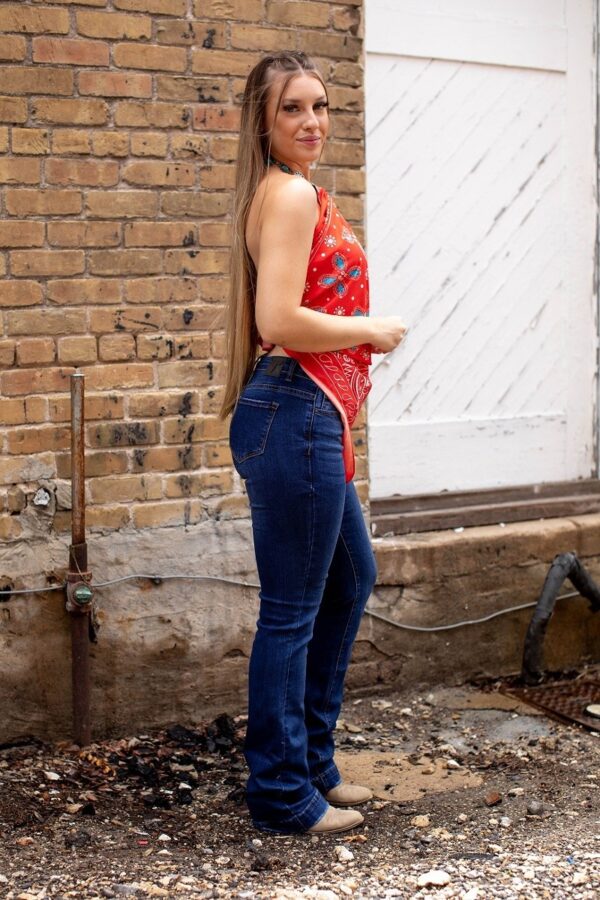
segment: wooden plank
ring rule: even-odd
[[[407,10],[407,5],[396,0],[368,0],[365,30],[365,44],[367,53],[378,53],[439,59],[448,59],[497,65],[524,67],[565,72],[567,65],[567,31],[559,22],[538,21],[533,40],[531,23],[512,21],[492,15],[453,15],[450,7],[446,15]]]

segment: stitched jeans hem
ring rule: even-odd
[[[275,833],[301,833],[306,831],[320,820],[327,810],[328,804],[317,790],[308,803],[300,813],[293,814],[286,818],[281,818],[276,821],[252,818],[254,827],[263,831]]]

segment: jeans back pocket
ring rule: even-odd
[[[261,455],[265,451],[268,435],[277,410],[279,406],[279,402],[243,396],[239,396],[230,424],[229,437],[230,447],[233,460],[237,464],[241,463],[250,458]]]

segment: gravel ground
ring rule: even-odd
[[[499,693],[493,685],[347,698],[336,735],[339,764],[346,779],[372,784],[377,796],[362,807],[365,824],[352,832],[325,837],[269,835],[253,829],[244,804],[245,764],[241,750],[246,719],[223,715],[211,722],[178,724],[162,730],[94,743],[83,750],[65,741],[50,745],[26,738],[0,750],[0,896],[13,900],[102,897],[253,898],[416,898],[596,900],[600,887],[600,836],[598,828],[599,733],[561,724]]]

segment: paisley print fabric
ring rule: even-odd
[[[369,314],[369,280],[366,256],[351,227],[339,211],[333,199],[324,188],[318,186],[319,220],[315,229],[302,301],[302,305],[324,314],[365,316]],[[340,350],[321,352],[302,352],[283,347],[286,353],[297,360],[304,370],[323,390],[339,411],[344,427],[342,444],[346,481],[351,481],[355,471],[355,462],[350,429],[371,388],[368,370],[371,363],[371,344],[366,343]],[[261,341],[260,346],[267,351],[275,346]]]

